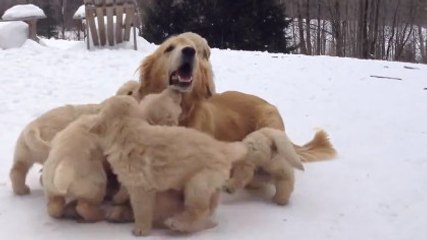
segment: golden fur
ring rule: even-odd
[[[51,149],[48,157],[44,165],[42,177],[44,190],[47,201],[47,207],[49,215],[56,218],[64,217],[65,205],[67,197],[77,200],[76,212],[86,221],[99,221],[104,219],[104,213],[99,207],[103,200],[105,195],[107,183],[107,177],[104,168],[104,156],[99,146],[97,137],[89,132],[97,115],[84,115],[70,124],[55,136],[51,144]]]
[[[118,176],[120,182],[126,187],[129,192],[135,219],[135,224],[133,232],[136,235],[145,235],[149,234],[152,224],[154,205],[156,193],[168,190],[184,190],[185,210],[177,215],[166,220],[165,225],[174,230],[188,232],[196,231],[215,226],[210,220],[212,198],[223,185],[229,176],[232,162],[242,159],[247,153],[246,146],[240,142],[231,143],[221,142],[208,135],[192,129],[182,127],[154,126],[142,120],[144,116],[135,102],[123,97],[113,97],[106,101],[92,130],[101,140],[101,145],[108,158],[113,170]]]
[[[132,80],[130,80],[126,82],[117,90],[116,95],[128,95],[133,97],[138,101],[142,100],[141,99],[141,97],[139,93],[140,84],[138,81]]]
[[[186,32],[181,34],[178,36],[186,38],[193,42],[196,48],[197,52],[197,53],[201,59],[209,60],[211,55],[210,48],[206,39],[195,33],[191,32]]]
[[[283,131],[271,128],[263,128],[251,133],[242,140],[248,148],[248,153],[245,159],[234,164],[232,177],[227,182],[225,189],[230,193],[242,188],[249,184],[257,169],[264,171],[268,178],[274,181],[276,192],[273,199],[277,204],[282,205],[287,204],[294,187],[294,173],[293,168],[304,169],[300,158],[294,149],[291,142]]]
[[[172,56],[166,50],[174,45],[174,51],[178,51],[187,45],[196,48],[197,63],[193,70],[193,87],[182,92],[183,98],[181,106],[183,110],[180,121],[180,125],[198,129],[211,135],[220,140],[229,141],[240,141],[250,133],[260,128],[267,127],[284,130],[284,124],[276,107],[256,96],[234,91],[225,92],[220,94],[215,94],[208,89],[214,89],[212,69],[208,60],[204,58],[199,53],[210,46],[203,42],[203,38],[193,33],[184,33],[170,38],[161,44],[155,52],[145,58],[140,67],[140,79],[141,85],[140,92],[141,96],[154,92],[159,92],[168,86],[169,75],[179,64],[180,59]],[[319,131],[312,140],[303,146],[293,145],[298,155],[306,162],[322,160],[333,158],[336,153],[325,132]],[[203,47],[197,47],[201,42]]]
[[[148,94],[161,92],[161,91],[169,86],[169,82],[170,74],[177,69],[181,61],[181,53],[182,49],[189,47],[196,50],[196,56],[193,69],[193,84],[191,90],[185,91],[182,95],[183,99],[182,106],[184,114],[183,118],[187,118],[187,113],[191,112],[192,110],[198,102],[215,94],[215,85],[214,85],[212,68],[209,60],[203,57],[203,54],[198,54],[205,49],[209,49],[208,44],[204,45],[205,40],[199,36],[199,40],[196,44],[193,39],[197,39],[194,33],[190,39],[187,34],[182,34],[170,38],[163,43],[150,55],[146,57],[139,68],[140,70],[140,81],[141,85],[140,90],[140,94],[142,97]],[[172,46],[173,48],[171,51],[167,52]]]
[[[158,94],[150,94],[144,97],[140,103],[140,107],[146,121],[153,125],[161,125],[174,126],[178,125],[178,120],[183,110],[178,106],[181,102],[181,94],[173,89],[168,88]]]
[[[12,187],[15,194],[22,195],[27,194],[31,191],[25,183],[27,173],[34,163],[43,164],[47,158],[50,148],[50,143],[54,136],[72,122],[76,120],[80,116],[84,114],[92,114],[98,112],[99,108],[99,104],[86,104],[84,105],[67,105],[50,110],[28,124],[23,130],[18,138],[15,148],[13,165],[10,171],[10,178],[12,183]],[[139,83],[135,81],[132,83],[128,82],[123,85],[117,93],[118,94],[126,94],[130,91],[134,92],[133,96],[138,96]],[[128,91],[121,91],[124,89]]]
[[[164,221],[169,218],[177,214],[178,214],[184,210],[184,198],[182,192],[173,190],[162,192],[156,194],[156,202],[153,214],[153,227],[160,228],[165,228]],[[129,203],[127,202],[123,204],[111,206],[107,211],[107,220],[111,222],[117,222],[121,223],[128,222],[133,222],[134,218],[132,209]]]
[[[48,157],[45,163],[42,177],[44,186],[45,194],[48,201],[48,212],[53,218],[66,217],[64,214],[68,208],[65,204],[67,198],[73,199],[77,199],[76,213],[86,221],[98,221],[104,219],[104,213],[99,207],[105,197],[107,184],[107,176],[104,170],[105,158],[99,145],[99,139],[93,134],[88,131],[93,128],[96,115],[84,115],[73,122],[55,136],[51,144],[51,149]],[[169,89],[165,89],[162,93],[149,95],[144,98],[141,103],[141,112],[143,117],[152,123],[164,125],[170,124],[172,117],[175,121],[171,122],[176,125],[180,112],[180,95]],[[159,111],[164,117],[159,120]],[[162,114],[168,112],[168,115]]]

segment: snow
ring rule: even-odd
[[[423,217],[427,215],[427,111],[425,104],[427,100],[427,65],[327,57],[315,57],[212,49],[212,60],[218,92],[236,90],[257,95],[276,105],[284,118],[288,135],[295,143],[302,144],[310,139],[316,128],[325,128],[340,154],[336,160],[305,164],[305,172],[297,172],[295,189],[288,207],[276,206],[269,199],[271,192],[243,192],[231,196],[224,194],[215,217],[219,224],[216,228],[188,236],[192,239],[294,239],[335,239],[358,240],[384,239],[391,240],[425,239],[427,231]],[[63,41],[45,40],[46,47],[27,41],[22,48],[0,50],[0,87],[0,150],[2,158],[0,162],[0,231],[5,239],[74,239],[135,239],[131,234],[131,224],[111,224],[107,223],[79,224],[72,221],[58,221],[47,216],[45,203],[38,180],[38,168],[34,168],[29,175],[29,182],[32,192],[29,196],[19,197],[12,194],[8,173],[12,160],[14,145],[20,131],[32,119],[51,108],[65,104],[99,102],[114,93],[117,87],[127,80],[137,78],[136,70],[141,60],[153,50],[153,45],[147,43],[140,45],[138,51],[127,49],[101,49],[94,51],[86,51],[84,43]],[[148,239],[181,238],[164,230],[155,230]],[[371,78],[375,75],[403,78],[399,80]]]
[[[85,18],[85,6],[84,4],[80,6],[76,11],[73,16],[73,19],[81,19]]]
[[[23,4],[21,5],[16,5],[6,10],[2,17],[3,20],[20,20],[24,18],[45,18],[46,16],[42,9],[32,4]]]
[[[28,30],[29,32],[28,26],[26,23],[19,21],[15,21],[11,22],[0,22],[0,49],[5,49],[21,47],[25,42],[28,38]]]

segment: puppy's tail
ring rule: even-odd
[[[259,131],[268,138],[272,141],[272,148],[277,150],[278,154],[280,155],[289,163],[295,168],[300,170],[304,170],[303,164],[302,164],[300,156],[297,153],[292,143],[284,131],[276,129],[270,128],[263,128],[259,130]]]
[[[32,149],[42,151],[48,153],[50,150],[50,144],[44,140],[43,139],[41,135],[40,130],[39,128],[30,128],[25,136],[28,147]]]
[[[297,153],[301,158],[303,162],[312,162],[325,160],[329,160],[335,157],[337,153],[331,142],[330,142],[328,134],[323,130],[319,130],[315,135],[313,139],[309,142],[301,146],[294,144],[293,145]]]
[[[55,188],[58,193],[63,195],[67,194],[72,182],[76,175],[73,167],[68,165],[67,162],[60,162],[56,168],[53,179],[53,184]]]

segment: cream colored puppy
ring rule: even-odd
[[[139,102],[141,99],[141,97],[139,93],[140,84],[138,81],[132,80],[130,80],[125,83],[117,90],[116,95],[128,95],[133,97]]]
[[[179,118],[182,112],[180,105],[182,98],[180,93],[170,88],[168,88],[157,94],[150,94],[144,97],[139,104],[142,116],[149,124],[153,125],[174,126],[178,125]],[[114,204],[123,204],[129,200],[129,196],[125,187],[121,186],[118,192],[114,196],[112,200]],[[115,221],[122,221],[118,217],[118,215],[123,215],[117,212],[119,208],[115,208],[117,210],[107,216],[108,220]],[[128,221],[126,216],[123,221],[127,221]]]
[[[238,142],[221,142],[208,135],[193,129],[182,127],[154,126],[142,120],[144,115],[135,102],[125,97],[112,97],[104,102],[103,107],[91,131],[100,138],[101,146],[120,182],[128,189],[135,219],[135,223],[133,231],[134,235],[148,235],[152,227],[156,193],[173,189],[184,192],[185,210],[179,214],[166,220],[165,224],[171,229],[185,232],[192,232],[215,226],[209,219],[211,212],[211,200],[228,178],[232,163],[241,159],[246,155],[247,151],[245,144]]]
[[[71,200],[77,200],[76,212],[86,221],[99,221],[104,219],[104,213],[99,207],[103,200],[106,192],[107,178],[104,168],[104,156],[99,146],[99,141],[95,135],[89,132],[97,115],[83,115],[56,135],[51,143],[51,149],[47,159],[44,164],[42,177],[44,190],[47,201],[47,207],[49,215],[56,218],[63,218],[66,207],[67,196]]]
[[[180,116],[182,112],[180,105],[182,99],[182,95],[177,91],[171,88],[167,88],[158,94],[150,94],[144,97],[140,103],[140,108],[145,120],[149,123],[153,125],[178,126]]]
[[[230,194],[248,185],[252,179],[257,168],[267,174],[267,178],[273,180],[276,191],[273,201],[280,205],[287,204],[294,187],[294,173],[293,168],[304,169],[300,158],[294,148],[292,143],[289,139],[284,131],[271,128],[263,128],[248,135],[243,141],[248,148],[248,153],[245,159],[233,164],[232,176],[224,187]]]
[[[55,136],[51,144],[51,149],[48,158],[44,164],[44,168],[42,176],[47,203],[48,213],[53,217],[58,218],[63,217],[67,208],[66,203],[67,199],[73,200],[77,200],[77,204],[75,208],[77,214],[85,220],[90,222],[103,220],[105,216],[100,206],[105,196],[107,184],[107,177],[104,168],[105,158],[101,150],[97,136],[89,132],[97,115],[84,115],[70,124]],[[143,101],[143,106],[145,111],[143,111],[144,118],[149,120],[155,124],[169,124],[170,118],[177,119],[181,113],[179,105],[181,100],[180,96],[171,90],[167,89],[161,93],[146,96],[149,101]],[[159,112],[169,112],[168,116],[164,116],[165,121],[157,121],[152,119],[158,119]],[[130,101],[135,100],[129,97]]]
[[[21,195],[28,194],[30,191],[29,187],[25,184],[27,173],[34,163],[43,164],[47,158],[50,148],[50,143],[55,135],[80,116],[84,114],[90,114],[97,113],[99,109],[99,104],[85,104],[83,105],[67,105],[50,110],[28,124],[21,133],[17,141],[15,148],[13,165],[10,171],[10,178],[12,183],[12,187],[15,194]],[[131,95],[138,99],[139,83],[135,81],[125,83],[116,94],[125,94],[132,92]]]

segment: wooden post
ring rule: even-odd
[[[37,37],[37,19],[28,19],[30,20],[25,20],[29,27],[29,33],[28,38],[33,40],[37,42],[38,44],[39,40]]]
[[[134,24],[133,29],[134,38],[133,36],[134,40],[134,50],[137,50],[137,40],[136,31],[136,27]]]

